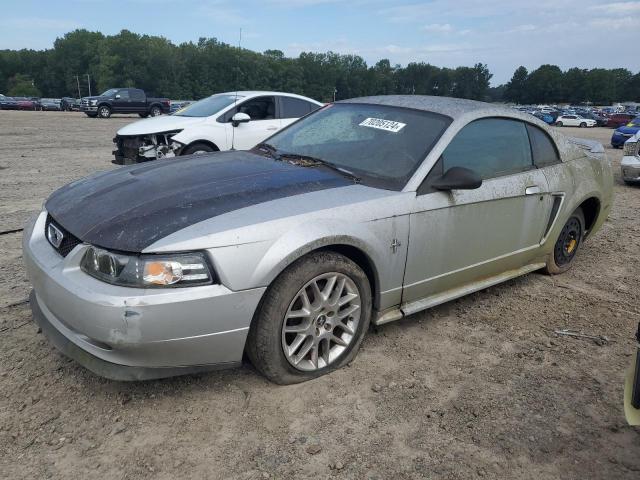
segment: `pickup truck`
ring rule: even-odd
[[[149,98],[143,90],[135,88],[113,88],[104,92],[98,96],[84,97],[81,99],[80,110],[90,117],[109,118],[112,113],[137,113],[140,117],[157,116],[169,113],[170,107],[170,100],[167,98]]]

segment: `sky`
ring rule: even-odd
[[[51,48],[55,39],[78,27],[111,35],[125,29],[138,33],[164,36],[175,43],[195,41],[200,37],[215,37],[227,43],[237,44],[242,28],[242,46],[257,51],[279,49],[289,56],[296,56],[303,51],[350,53],[360,55],[371,65],[383,57],[403,66],[410,62],[427,62],[440,67],[471,66],[477,62],[486,63],[493,74],[492,86],[508,82],[517,66],[523,65],[531,70],[545,63],[557,64],[564,69],[576,66],[582,68],[627,68],[636,73],[640,70],[640,0],[611,1],[605,0],[433,0],[427,1],[395,0],[59,0],[0,0],[0,49]]]

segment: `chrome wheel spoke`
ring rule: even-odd
[[[295,339],[288,348],[289,352],[290,355],[294,355],[303,343],[306,338],[308,338],[307,336],[302,334],[298,334]]]
[[[338,319],[342,319],[346,318],[351,315],[358,310],[359,310],[360,306],[355,304],[351,304],[353,305],[348,306],[342,310],[337,313],[337,315]]]
[[[355,333],[353,329],[345,322],[342,322],[337,325],[344,331],[344,332],[350,335],[354,335]]]
[[[342,306],[348,303],[352,300],[358,297],[358,295],[354,293],[347,293],[347,294],[339,298],[338,302],[338,306]]]
[[[337,336],[332,334],[331,339],[331,341],[337,344],[337,345],[344,346],[346,347],[348,344],[348,342]]]

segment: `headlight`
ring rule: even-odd
[[[205,256],[200,252],[168,255],[142,255],[138,256],[119,254],[95,247],[89,247],[84,255],[80,265],[82,270],[93,277],[108,283],[121,286],[145,288],[172,287],[183,287],[213,284],[213,277]]]
[[[96,105],[97,104],[97,100],[90,100],[90,104],[92,105]]]

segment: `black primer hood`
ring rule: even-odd
[[[292,165],[248,152],[233,151],[182,158],[159,160],[102,173],[71,183],[53,193],[44,206],[53,219],[69,232],[84,242],[110,249],[128,252],[139,252],[158,240],[185,227],[230,211],[281,198],[326,189],[351,185],[351,181],[329,170]]]

